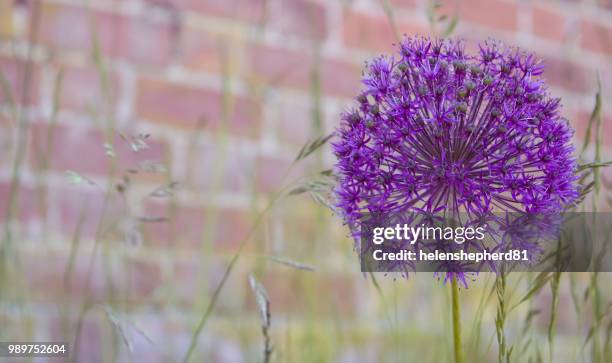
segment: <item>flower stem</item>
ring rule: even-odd
[[[451,281],[452,297],[452,307],[453,329],[454,353],[455,363],[463,363],[463,353],[461,339],[461,324],[459,295],[459,291],[458,284],[456,276],[453,276]]]

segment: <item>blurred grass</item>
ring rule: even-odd
[[[286,258],[315,262],[316,271],[287,273],[295,290],[291,292],[302,302],[297,312],[271,312],[273,322],[269,333],[275,349],[270,359],[274,362],[331,362],[343,359],[350,361],[402,362],[407,361],[432,362],[451,361],[452,349],[448,289],[428,275],[421,274],[397,281],[381,274],[361,278],[350,243],[339,231],[338,222],[325,207],[318,204],[304,212],[313,215],[316,234],[299,247],[286,247],[292,254]],[[499,350],[493,341],[497,331],[499,341],[514,347],[513,361],[542,361],[541,345],[549,343],[548,359],[552,362],[554,346],[578,350],[584,345],[591,345],[591,362],[610,362],[610,334],[612,322],[607,322],[605,299],[610,299],[610,292],[600,286],[600,275],[557,274],[513,274],[497,281],[492,274],[481,274],[462,295],[466,361],[504,361],[506,346]],[[233,317],[224,312],[216,313],[215,307],[224,301],[221,292],[228,280],[244,278],[233,271],[236,265],[244,260],[245,270],[253,270],[263,279],[279,272],[264,259],[253,260],[253,253],[243,254],[243,246],[253,239],[257,255],[269,255],[268,235],[262,231],[275,215],[290,214],[296,203],[312,203],[306,199],[284,199],[285,194],[294,184],[290,183],[271,195],[260,195],[256,187],[252,191],[251,214],[254,220],[252,228],[230,260],[219,284],[209,294],[208,277],[204,269],[194,289],[198,292],[189,317],[200,317],[183,361],[200,361],[207,358],[198,348],[202,333],[223,331],[222,324],[229,324],[239,337],[245,357],[260,349],[261,333],[256,319],[246,322],[243,316]],[[2,249],[3,263],[0,300],[2,325],[10,328],[0,330],[0,339],[12,337],[13,331],[25,331],[23,337],[35,337],[37,333],[31,323],[37,314],[20,304],[28,302],[28,290],[10,283],[28,267],[14,263],[6,270],[4,265],[18,256],[18,251],[8,248],[15,239],[10,222],[15,219],[19,185],[28,126],[21,107],[28,91],[24,91],[21,103],[12,93],[1,71],[0,78],[14,124],[20,131],[15,147],[12,182]],[[150,307],[146,301],[140,306],[127,306],[112,288],[102,305],[92,303],[87,287],[82,293],[86,300],[79,308],[57,301],[65,337],[75,340],[76,349],[85,323],[91,318],[109,329],[110,334],[101,334],[101,345],[107,347],[103,362],[119,361],[119,353],[132,345],[124,330],[132,313]],[[212,186],[210,193],[222,191],[229,144],[227,138],[234,103],[231,79],[236,77],[230,50],[220,43],[223,68],[221,74],[223,95],[221,128],[213,136],[220,155],[213,165],[204,166],[211,170]],[[114,96],[108,78],[108,68],[94,32],[92,61],[98,71],[104,101],[100,126],[108,144],[114,147],[116,127],[113,109]],[[314,43],[312,51],[314,62],[310,74],[311,138],[325,134],[324,106],[326,97],[321,90],[321,47]],[[339,301],[320,293],[319,286],[339,269],[351,275],[363,301],[353,301],[354,295]],[[96,246],[102,244],[102,259],[107,282],[113,287],[111,274],[116,258],[127,252],[106,241],[102,228],[115,183],[109,181],[102,215],[95,238]],[[220,216],[217,208],[209,205],[203,219],[201,261],[208,261],[229,257],[215,254],[211,247]],[[571,290],[577,316],[574,332],[560,331],[555,321],[560,294]],[[73,277],[75,259],[84,256],[79,252],[83,222],[89,207],[83,204],[78,223],[72,236],[64,279],[65,289]],[[602,139],[601,94],[599,92],[589,127],[595,126],[595,163],[602,163]],[[174,275],[170,276],[164,287],[166,306],[161,307],[160,315],[170,314],[177,304]],[[325,167],[323,143],[310,152],[308,174],[316,174]],[[44,199],[44,178],[48,168],[48,158],[54,148],[51,130],[47,150],[42,151],[44,165],[39,171],[40,199]],[[55,124],[60,104],[62,72],[54,80],[54,104],[50,124]],[[206,131],[206,120],[201,120],[201,126],[192,135],[190,150],[197,150]],[[439,19],[433,15],[432,28],[437,29],[439,21],[448,23],[441,32],[444,36],[453,32],[457,19]],[[594,189],[593,202],[596,208],[601,187],[599,167],[593,168]],[[101,258],[95,246],[88,263],[87,282],[91,281],[94,262]],[[387,0],[381,0],[384,10],[397,33],[392,7]],[[16,304],[21,311],[21,319],[15,319],[9,307]],[[342,304],[355,305],[355,311],[345,316]],[[194,155],[189,160],[189,169],[200,167]],[[558,338],[571,338],[570,344],[552,344]],[[114,182],[118,177],[114,166],[107,179]],[[587,340],[583,342],[585,321],[590,324]],[[259,100],[263,98],[259,86],[251,90]],[[170,249],[169,261],[177,260],[179,255]],[[29,84],[28,67],[27,62],[23,84]],[[551,285],[551,296],[543,297],[547,284]],[[583,150],[590,149],[590,130]],[[550,317],[549,321],[537,322],[540,315]],[[265,209],[260,207],[262,199],[269,201]],[[527,334],[531,343],[520,345]],[[565,275],[571,284],[564,290]],[[495,328],[496,315],[499,319],[499,332]],[[591,303],[590,311],[585,307],[588,299]],[[179,346],[175,355],[184,354]],[[96,29],[95,20],[92,16],[92,29]],[[321,305],[328,310],[321,315]],[[290,231],[296,226],[286,226]]]

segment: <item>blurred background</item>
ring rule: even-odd
[[[393,50],[393,43],[404,34],[464,38],[469,50],[490,37],[536,52],[548,65],[544,74],[554,95],[563,98],[563,113],[576,129],[575,142],[580,151],[590,119],[593,133],[585,152],[587,160],[610,160],[612,142],[612,0],[525,1],[329,0],[0,0],[0,285],[0,341],[67,341],[72,350],[70,359],[31,359],[36,362],[263,362],[266,339],[273,350],[270,362],[451,362],[449,287],[425,272],[407,279],[362,274],[350,239],[339,218],[326,207],[324,171],[334,163],[328,144],[313,147],[313,141],[330,133],[360,87],[361,68],[368,58]],[[513,346],[512,362],[612,362],[609,274],[516,274],[509,276],[501,301],[506,304],[504,333],[508,347]],[[498,362],[500,290],[494,276],[482,274],[461,291],[464,345],[468,362]],[[610,210],[605,172],[588,201],[591,209]],[[294,164],[303,146],[314,152]]]

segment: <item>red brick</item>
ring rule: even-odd
[[[290,165],[291,161],[289,160],[274,158],[262,158],[257,161],[257,169],[256,180],[257,190],[269,193],[281,188],[283,183],[287,181],[283,179]]]
[[[172,44],[175,40],[176,32],[172,25],[168,22],[158,24],[143,18],[123,16],[106,12],[89,10],[81,7],[45,3],[42,9],[41,20],[40,42],[50,47],[54,47],[88,51],[92,51],[94,46],[93,35],[97,37],[101,51],[108,56],[122,58],[141,63],[156,65],[164,64],[172,57],[173,48]],[[91,33],[94,28],[96,33]]]
[[[250,48],[250,58],[251,76],[264,81],[273,86],[287,87],[305,89],[311,89],[313,85],[314,59],[312,54],[264,46],[254,46]],[[324,95],[351,97],[355,95],[360,85],[360,68],[352,63],[339,60],[322,58],[317,66],[319,81]]]
[[[391,7],[404,8],[414,8],[416,4],[416,0],[389,0],[389,4],[393,6]]]
[[[44,157],[48,157],[47,161],[50,169],[61,171],[71,170],[83,175],[94,174],[101,176],[105,176],[109,174],[112,158],[107,155],[105,147],[106,140],[102,132],[94,128],[69,126],[61,124],[55,125],[52,129],[48,124],[38,123],[32,125],[32,136],[30,146],[30,159],[35,168],[39,168],[43,165]],[[149,148],[141,150],[137,153],[132,150],[130,144],[115,133],[114,138],[114,147],[115,159],[118,164],[120,172],[136,167],[143,161],[154,161],[163,163],[168,156],[165,144],[155,140],[147,140]],[[49,137],[52,144],[48,144]]]
[[[576,130],[576,137],[581,140],[579,146],[581,146],[585,136],[588,123],[590,119],[591,114],[591,110],[582,110],[575,113],[570,121],[574,126]],[[612,146],[612,117],[606,115],[605,110],[603,114],[602,133],[601,138],[604,144],[608,146]],[[591,132],[592,143],[596,134],[594,128]],[[610,159],[603,157],[607,160]]]
[[[178,24],[170,22],[157,23],[146,19],[138,18],[130,18],[124,17],[121,26],[121,39],[118,46],[120,56],[138,63],[158,65],[164,65],[168,63],[175,54],[175,44],[178,40],[179,33]]]
[[[49,303],[69,302],[74,303],[82,302],[88,299],[98,302],[103,301],[108,287],[106,276],[118,282],[119,276],[113,276],[114,270],[105,271],[100,257],[90,266],[91,243],[87,248],[87,253],[79,252],[75,257],[71,273],[67,274],[67,267],[69,263],[69,254],[57,253],[47,251],[22,255],[22,264],[29,267],[24,270],[24,277],[25,286],[30,292],[29,298],[34,301]],[[80,251],[84,250],[86,246],[80,245]],[[91,267],[91,279],[87,279]]]
[[[202,120],[205,120],[207,128],[216,129],[221,126],[223,119],[223,95],[215,91],[187,86],[149,79],[140,79],[139,84],[137,107],[139,116],[151,121],[171,124],[192,129],[196,128]],[[226,126],[231,132],[242,135],[252,135],[258,133],[260,122],[260,106],[251,99],[243,96],[230,95],[229,122]]]
[[[113,261],[112,267],[107,265],[102,261],[103,257],[102,246],[99,246],[96,259],[91,266],[91,254],[93,250],[93,241],[81,241],[74,259],[71,271],[68,275],[69,253],[52,252],[43,250],[37,253],[24,254],[23,260],[24,266],[29,266],[24,273],[27,288],[31,289],[30,299],[47,303],[57,303],[66,302],[75,303],[91,300],[95,302],[105,301],[110,288],[124,301],[138,302],[148,298],[161,283],[162,278],[160,267],[157,262],[135,257],[127,257]],[[99,243],[118,243],[107,238]]]
[[[147,216],[167,218],[167,221],[156,223],[146,223],[143,227],[143,233],[145,237],[145,243],[179,250],[181,246],[191,247],[200,245],[204,235],[204,225],[205,210],[201,208],[179,206],[177,205],[165,205],[155,201],[151,201],[146,204],[145,212]]]
[[[265,18],[265,12],[266,0],[183,0],[185,8],[203,13],[205,15],[215,17],[224,17],[253,22],[262,22]]]
[[[40,211],[40,206],[36,198],[37,196],[36,191],[34,188],[23,185],[18,185],[16,190],[15,209],[15,213],[12,217],[13,221],[18,221],[21,223],[32,221],[44,215],[44,211]],[[2,181],[0,184],[0,205],[0,223],[6,222],[8,204],[11,188],[11,181]]]
[[[153,201],[147,204],[146,211],[150,215],[167,217],[169,221],[157,223],[146,223],[143,228],[146,243],[151,243],[155,245],[176,249],[185,248],[199,250],[207,237],[211,239],[215,251],[234,251],[247,234],[251,224],[251,219],[246,212],[236,209],[225,208],[221,209],[208,209],[197,207],[191,207],[175,205],[166,205]]]
[[[210,274],[213,265],[218,266],[221,260],[212,261],[208,263],[203,262],[200,254],[194,253],[193,255],[183,259],[177,258],[174,262],[172,268],[172,277],[177,281],[182,281],[175,286],[175,294],[177,302],[182,305],[191,306],[199,302],[198,298],[201,294],[203,290],[203,283],[204,277]]]
[[[601,82],[602,91],[604,95],[604,100],[606,96],[612,94],[612,67],[598,67],[597,72],[599,75]]]
[[[272,27],[284,33],[291,33],[311,39],[320,40],[325,39],[327,32],[325,8],[323,4],[315,2],[311,0],[297,0],[287,1],[285,0],[278,3],[277,12],[271,15],[269,21]]]
[[[62,319],[58,318],[54,318],[49,325],[49,333],[52,338],[48,341],[62,341],[69,342],[70,356],[71,361],[75,362],[102,363],[104,360],[104,352],[103,344],[99,344],[104,340],[103,328],[97,319],[100,315],[100,311],[92,311],[90,310],[82,322],[81,331],[78,341],[79,343],[78,348],[74,346],[76,328],[78,321],[78,316],[72,317],[69,322],[70,329],[67,329]],[[66,362],[66,358],[62,358],[63,359],[56,362]],[[66,336],[66,330],[71,332]],[[94,309],[100,309],[100,307],[95,307]]]
[[[341,61],[331,60],[325,60],[321,65],[319,78],[322,85],[323,97],[327,94],[329,94],[351,98],[356,96],[362,86],[361,81],[361,68],[354,64]]]
[[[210,73],[221,73],[227,55],[224,55],[224,48],[228,47],[229,40],[220,36],[192,29],[183,29],[179,48],[180,58],[180,62],[187,67],[193,70],[200,71],[206,71]]]
[[[39,98],[40,66],[36,63],[31,63],[30,67],[31,71],[29,81],[29,86],[28,93],[24,96],[25,82],[24,84],[27,61],[11,59],[0,56],[0,71],[7,82],[11,93],[10,97],[15,104],[24,104],[31,105],[37,103]],[[0,87],[0,104],[6,103],[9,99],[5,93],[4,89]]]
[[[578,110],[574,107],[570,106],[566,106],[561,109],[561,116],[567,119],[575,132],[574,137],[576,141],[576,146],[579,151],[584,139],[588,119],[588,115]]]
[[[580,65],[566,60],[551,58],[544,59],[544,62],[546,67],[543,76],[552,85],[576,92],[582,92],[593,91],[595,76],[594,72],[590,72]]]
[[[189,166],[185,180],[192,188],[200,193],[216,193],[220,192],[241,193],[245,195],[251,192],[252,176],[254,172],[253,163],[253,157],[250,155],[245,155],[238,150],[231,147],[225,147],[220,144],[208,144],[201,147],[194,148],[192,153],[188,156],[187,165]]]
[[[608,55],[612,55],[612,26],[600,24],[584,20],[581,25],[581,45],[585,48],[589,50]]]
[[[213,242],[216,251],[234,251],[238,248],[240,244],[247,236],[254,222],[254,217],[248,212],[237,209],[224,208],[224,209],[218,211],[217,216],[218,220],[212,228],[211,224],[212,223],[207,223],[207,227],[213,229],[216,233]],[[252,247],[256,238],[250,238],[249,246],[246,250],[252,250]]]
[[[296,87],[307,88],[311,81],[310,74],[313,55],[309,53],[302,53],[266,46],[262,46],[252,45],[249,50],[249,58],[251,74],[247,75],[257,79],[262,80],[274,86]]]
[[[126,257],[123,261],[124,270],[122,279],[119,284],[124,288],[125,293],[124,297],[131,301],[139,301],[143,303],[148,303],[155,290],[162,285],[162,273],[160,265],[155,261],[150,261],[145,258]]]
[[[176,299],[179,304],[186,307],[201,309],[202,305],[210,302],[206,296],[211,296],[220,283],[232,256],[212,255],[208,258],[204,258],[202,252],[191,254],[188,258],[176,258],[172,271],[174,279],[181,282],[176,288]],[[247,279],[245,271],[249,256],[236,265],[229,279],[226,281],[215,310],[216,314],[235,314],[241,311],[244,305],[242,301],[246,291],[243,282]]]
[[[566,35],[566,21],[563,13],[551,6],[547,6],[544,4],[538,4],[533,6],[532,13],[532,26],[533,32],[536,36],[556,41],[561,41],[565,39]]]
[[[597,1],[599,5],[600,6],[605,9],[610,10],[612,10],[612,0],[599,0]]]
[[[258,191],[266,193],[277,191],[291,180],[303,175],[312,157],[311,155],[310,160],[304,160],[290,169],[289,168],[294,157],[293,154],[290,158],[270,157],[261,157],[257,159],[255,164],[256,168],[255,182]],[[303,145],[299,145],[300,149]]]
[[[57,215],[55,221],[57,224],[50,227],[55,228],[54,232],[60,233],[68,238],[74,237],[82,220],[82,223],[80,232],[83,240],[93,239],[98,232],[103,229],[110,230],[112,226],[109,225],[109,221],[112,217],[121,215],[123,208],[122,203],[115,197],[110,197],[105,211],[105,195],[104,190],[92,186],[82,187],[71,185],[67,185],[57,188],[50,188],[48,192],[49,194],[50,206],[54,209],[53,213]]]
[[[466,22],[475,23],[492,29],[499,30],[512,31],[518,29],[518,7],[516,2],[503,0],[489,0],[485,1],[477,0],[460,0],[458,3],[459,16],[460,22]]]
[[[108,111],[108,107],[114,110],[117,100],[120,95],[118,88],[119,84],[119,79],[115,73],[109,73],[105,76],[92,66],[91,68],[77,67],[72,67],[64,68],[63,80],[61,86],[59,99],[60,107],[81,111],[86,111],[93,110],[102,114]],[[104,82],[108,82],[108,95],[105,96]]]
[[[281,143],[286,144],[292,147],[296,153],[309,139],[313,137],[313,123],[312,110],[310,106],[288,101],[282,101],[273,105],[274,109],[274,113],[272,117],[274,122],[274,126]]]
[[[382,51],[387,52],[394,49],[393,43],[397,43],[398,40],[391,24],[386,16],[382,15],[372,15],[361,12],[354,11],[349,9],[344,12],[344,25],[343,34],[345,43],[350,47],[354,47],[377,52]],[[417,24],[403,22],[396,20],[396,25],[400,38],[404,34],[411,36],[418,35],[424,35],[428,33],[427,29]]]
[[[115,37],[116,23],[119,18],[113,18],[109,13],[95,13],[91,19],[86,9],[72,6],[65,6],[57,4],[44,3],[41,8],[41,19],[39,37],[41,43],[56,47],[75,49],[92,48],[92,34],[91,29],[94,25],[91,21],[95,21],[95,26],[106,30],[110,30],[110,34],[106,33],[102,36],[99,31],[97,34],[102,49],[106,51],[112,48],[110,43],[112,38]]]

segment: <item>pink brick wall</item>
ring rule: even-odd
[[[395,26],[391,24],[378,0],[91,0],[89,9],[79,0],[9,0],[0,34],[0,68],[17,102],[27,104],[29,129],[16,218],[24,245],[22,265],[33,267],[23,277],[23,284],[34,291],[33,304],[66,299],[72,303],[85,302],[87,285],[94,300],[106,299],[111,289],[139,307],[153,308],[168,304],[179,311],[187,306],[201,308],[220,276],[226,256],[233,252],[253,221],[255,207],[262,196],[280,186],[279,178],[305,140],[332,129],[339,113],[359,88],[360,69],[366,59],[393,48],[396,33],[434,35],[427,16],[428,0],[390,0]],[[607,0],[559,1],[464,0],[443,2],[436,15],[460,16],[454,35],[466,39],[470,47],[491,36],[536,52],[549,65],[545,73],[554,93],[564,99],[564,112],[582,138],[596,89],[596,72],[601,76],[605,101],[612,95],[612,4]],[[181,181],[185,188],[173,202],[155,200],[137,205],[141,214],[170,216],[168,223],[145,225],[143,246],[113,262],[118,265],[105,277],[102,259],[97,259],[90,284],[83,280],[102,209],[102,200],[92,188],[67,186],[65,170],[73,170],[103,184],[111,165],[103,147],[110,123],[129,133],[150,132],[151,148],[136,156],[115,136],[120,169],[131,168],[143,160],[156,159],[169,167],[169,176],[145,176],[134,189],[140,192],[170,179]],[[334,234],[338,253],[351,251],[337,220],[326,217],[329,232],[316,238],[320,220],[313,220],[314,207],[308,199],[293,199],[290,206],[265,223],[254,244],[247,249],[251,253],[301,253],[315,261],[328,254],[326,240]],[[293,290],[293,285],[270,272],[264,281],[270,288],[273,311],[282,312],[311,309],[327,314],[355,314],[360,277],[352,270],[312,283],[328,300],[308,306]],[[8,197],[13,139],[5,136],[16,129],[6,106],[0,117],[0,216],[4,221]],[[254,304],[243,278],[249,268],[242,267],[230,285],[221,310],[252,314]],[[62,281],[70,245],[84,204],[87,212],[78,262],[67,295]],[[174,333],[178,352],[183,351],[192,324],[177,318],[159,320],[152,313],[146,323]],[[54,79],[63,71],[59,113],[52,122]],[[29,92],[21,99],[28,47],[33,46]],[[606,147],[612,147],[612,108],[604,101]],[[106,82],[92,56],[96,37],[101,51]],[[299,246],[284,245],[289,234],[296,231],[306,240]],[[94,320],[86,329],[92,340],[104,333]],[[51,335],[58,333],[54,323],[37,323]],[[313,109],[318,103],[322,124],[313,121]],[[177,301],[171,301],[163,291],[177,289]],[[31,26],[36,11],[40,17],[38,27]],[[7,105],[7,96],[1,91],[0,102]],[[329,154],[326,150],[323,163],[329,164]],[[41,245],[53,252],[37,251]]]

